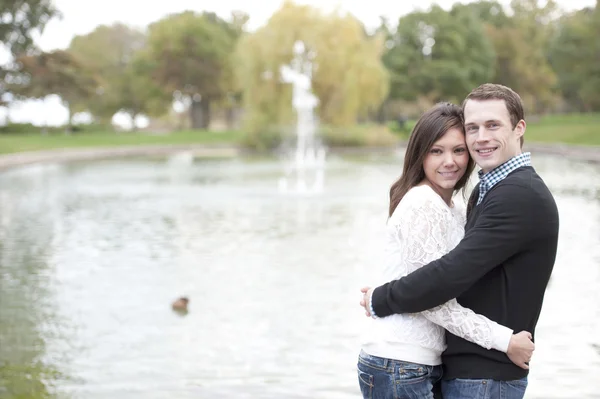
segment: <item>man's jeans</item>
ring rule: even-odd
[[[444,399],[523,399],[528,383],[526,377],[522,379],[510,381],[502,381],[479,379],[457,379],[442,381],[442,391]]]
[[[439,387],[435,384],[442,378],[442,366],[430,366],[377,357],[361,351],[357,367],[359,385],[364,399],[427,399],[438,398],[440,394],[435,394],[436,388],[439,393]]]

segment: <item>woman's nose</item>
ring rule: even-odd
[[[451,166],[455,164],[455,161],[454,156],[452,153],[448,153],[444,158],[444,166]]]

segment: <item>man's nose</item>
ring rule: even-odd
[[[476,140],[479,142],[485,141],[489,141],[490,138],[488,133],[485,127],[480,127],[477,133],[477,135]]]

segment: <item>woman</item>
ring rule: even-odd
[[[447,253],[457,245],[464,235],[465,216],[463,206],[453,200],[455,192],[464,188],[474,168],[474,164],[468,153],[465,141],[461,108],[449,103],[440,103],[422,115],[414,128],[408,143],[402,176],[391,186],[386,248],[387,262],[382,274],[382,283],[400,278]],[[486,348],[505,352],[516,349],[532,350],[533,345],[526,331],[513,336],[513,331],[463,307],[454,299],[440,306],[417,314],[399,314],[373,320],[359,355],[358,368],[359,384],[364,398],[434,398],[433,387],[442,377],[441,355],[445,348],[445,329],[453,334]]]

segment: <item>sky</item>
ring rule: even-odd
[[[159,1],[135,0],[54,0],[54,3],[64,16],[60,19],[52,20],[41,35],[35,39],[37,43],[44,51],[68,47],[72,38],[76,35],[86,34],[94,30],[98,25],[119,22],[136,27],[143,28],[169,14],[186,10],[203,11],[212,11],[223,17],[227,18],[234,9],[247,12],[250,17],[248,28],[253,30],[266,23],[268,19],[282,4],[284,0],[221,0],[210,2],[195,0],[177,0]],[[349,12],[357,17],[370,29],[379,25],[380,16],[385,16],[392,22],[397,21],[399,17],[417,9],[428,9],[433,3],[447,9],[457,1],[453,0],[322,0],[295,0],[299,4],[308,4],[329,11],[336,9]],[[15,104],[10,111],[10,119],[16,122],[30,121],[36,124],[58,125],[64,123],[67,115],[58,98],[50,98],[44,102],[31,100],[21,104]],[[595,5],[596,0],[555,0],[563,10],[573,10]],[[0,112],[0,124],[5,118],[5,113]],[[118,117],[118,124],[127,123]],[[501,3],[508,4],[509,0],[500,0]],[[0,62],[6,59],[0,53]]]

